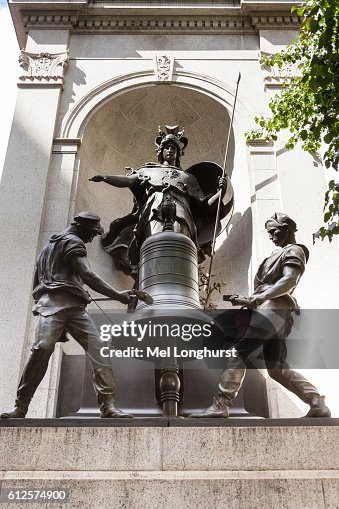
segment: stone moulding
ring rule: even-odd
[[[272,140],[268,140],[263,138],[257,139],[251,139],[246,141],[247,146],[255,148],[259,147],[262,148],[269,148],[273,149],[274,145],[274,141]]]
[[[86,124],[91,116],[104,104],[115,96],[129,91],[135,88],[145,87],[154,85],[154,69],[118,76],[99,85],[91,90],[75,104],[71,110],[64,117],[60,127],[60,138],[81,138]],[[193,89],[208,95],[222,104],[230,111],[234,100],[234,89],[230,86],[212,77],[187,71],[182,69],[174,71],[172,81],[175,85]],[[238,106],[243,112],[242,114],[247,118],[249,113],[240,98],[238,100]]]
[[[54,138],[53,140],[53,144],[52,153],[55,154],[73,154],[73,155],[77,153],[82,141],[79,137],[74,139],[70,138],[62,139],[64,138]]]
[[[286,15],[281,13],[247,15],[198,15],[193,12],[189,15],[181,14],[159,14],[158,16],[142,14],[111,15],[90,15],[58,14],[49,11],[48,13],[26,13],[22,20],[26,28],[50,28],[57,27],[69,28],[75,33],[101,32],[118,33],[147,33],[151,32],[172,33],[172,34],[197,32],[202,33],[255,33],[261,29],[294,29],[299,27],[301,18],[290,14]]]
[[[68,51],[53,54],[46,52],[36,53],[32,53],[22,50],[19,59],[19,65],[23,70],[23,74],[19,78],[19,83],[21,82],[50,84],[63,84],[64,76],[64,69],[67,67],[69,59]]]
[[[54,13],[48,12],[50,13],[36,14],[37,13],[29,14],[25,14],[23,17],[23,21],[25,26],[34,25],[47,25],[52,26],[56,25],[71,26],[75,25],[77,20],[77,16],[73,14],[60,14]]]
[[[243,33],[247,32],[252,33],[254,29],[250,16],[218,16],[176,15],[172,16],[168,15],[151,16],[143,15],[133,15],[120,16],[116,15],[98,16],[91,16],[57,15],[50,13],[42,15],[35,14],[27,15],[23,18],[24,24],[26,28],[38,28],[68,27],[76,33],[91,32],[95,32],[99,33],[104,32],[118,33],[123,32],[155,32],[159,31],[172,33],[193,32],[206,32],[221,33],[228,32],[237,33],[237,31]]]
[[[157,30],[168,31],[180,30],[197,31],[206,30],[210,31],[221,30],[242,30],[246,29],[251,30],[251,25],[250,18],[246,17],[217,16],[219,17],[210,16],[206,17],[202,16],[158,16],[160,17],[141,16],[137,17],[128,16],[124,17],[100,17],[80,18],[75,26],[75,30],[105,30],[124,31],[128,30],[143,31],[153,31]]]
[[[256,155],[254,156],[260,155],[264,156],[273,155],[275,154],[275,144],[273,140],[260,138],[262,139],[255,139],[247,140],[246,143],[249,153],[251,156]]]
[[[257,29],[267,29],[272,28],[276,29],[280,27],[281,29],[292,28],[299,28],[301,22],[301,18],[297,16],[289,15],[259,15],[257,16],[252,16],[252,25]]]

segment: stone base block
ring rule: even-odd
[[[304,425],[290,425],[277,426],[275,421],[262,420],[239,426],[204,426],[172,426],[179,421],[163,420],[156,426],[144,426],[142,422],[117,427],[101,422],[81,426],[81,421],[69,423],[59,419],[60,425],[45,426],[34,424],[30,427],[8,421],[0,426],[0,475],[1,489],[69,489],[69,503],[40,503],[39,507],[67,509],[98,507],[102,509],[167,509],[175,507],[193,508],[262,509],[282,508],[291,509],[337,509],[339,497],[339,428],[337,420],[327,420],[327,425]],[[16,509],[31,507],[30,502],[15,503]],[[13,508],[13,503],[3,503],[2,508]]]

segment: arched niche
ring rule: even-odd
[[[206,94],[188,87],[163,84],[144,86],[120,92],[105,102],[88,116],[88,121],[82,124],[83,137],[79,156],[80,161],[75,210],[92,210],[100,215],[105,231],[113,219],[129,213],[132,207],[132,193],[127,189],[116,189],[103,183],[93,183],[87,179],[97,174],[126,174],[126,167],[136,168],[148,161],[157,161],[154,139],[158,132],[159,125],[178,125],[185,128],[185,133],[189,142],[181,161],[183,169],[202,161],[214,161],[223,167],[230,120],[228,109],[219,101]],[[236,291],[235,283],[241,286],[238,291],[246,291],[248,270],[251,254],[251,228],[250,215],[237,231],[237,227],[223,243],[216,256],[218,280],[222,280],[224,273],[230,291]],[[89,256],[93,266],[102,276],[120,288],[131,287],[132,280],[114,269],[110,257],[102,249],[99,242],[95,241],[89,248]],[[234,163],[234,137],[231,131],[227,172],[231,177]],[[240,266],[235,272],[234,261],[237,256]],[[243,242],[239,235],[247,239]]]
[[[78,124],[78,130],[72,133],[76,137],[82,134],[82,141],[79,153],[79,172],[77,182],[75,210],[92,210],[101,216],[105,231],[113,219],[128,214],[131,210],[133,201],[131,192],[127,189],[117,189],[102,183],[92,183],[88,179],[97,174],[125,174],[125,167],[137,168],[145,162],[157,160],[154,142],[159,125],[178,125],[184,128],[189,142],[181,161],[183,170],[201,161],[213,161],[223,167],[230,121],[230,104],[216,99],[200,90],[178,85],[153,85],[149,84],[119,92],[108,97],[101,103],[97,103],[81,120],[74,115],[73,126]],[[251,256],[252,240],[251,214],[243,207],[237,206],[231,224],[216,254],[212,282],[226,282],[222,293],[214,295],[214,301],[222,305],[222,294],[238,292],[242,294],[248,293],[248,275]],[[115,373],[121,387],[131,387],[130,393],[137,402],[126,402],[124,391],[118,391],[118,403],[123,409],[128,406],[135,415],[159,415],[159,410],[154,403],[154,389],[157,385],[152,372],[148,369],[141,384],[141,373],[136,374],[133,370],[127,371],[114,365]],[[185,375],[186,399],[182,408],[194,404],[202,407],[208,405],[215,391],[219,374],[217,370],[204,370],[195,375],[193,370],[189,370]],[[132,279],[115,269],[109,255],[103,249],[96,238],[88,247],[90,263],[94,270],[118,289],[132,288]],[[239,193],[247,193],[247,202],[251,199],[242,181],[247,178],[247,168],[242,161],[235,166],[235,136],[239,138],[239,144],[246,143],[239,137],[239,128],[236,135],[231,131],[227,172],[232,178],[232,173],[238,173],[235,200],[239,203]],[[79,406],[81,391],[83,395],[83,411],[95,409],[95,401],[90,382],[90,372],[86,370],[82,388],[78,390]],[[82,359],[65,357],[65,363],[61,375],[63,386],[67,387],[66,366],[73,377],[76,369],[82,370]],[[204,398],[195,403],[190,401],[190,387],[196,388],[196,377],[204,382],[205,391]],[[63,394],[61,389],[57,415],[68,415],[68,411],[63,410]],[[147,396],[138,396],[138,388],[147,387]],[[102,308],[112,309],[112,303],[100,303]],[[258,381],[250,380],[244,387],[251,386]],[[265,384],[258,373],[260,384]],[[92,304],[91,311],[98,311]]]

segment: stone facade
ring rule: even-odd
[[[95,174],[121,174],[126,166],[135,167],[146,161],[154,161],[153,140],[160,124],[184,126],[190,142],[181,163],[186,167],[206,159],[223,165],[225,149],[238,73],[242,75],[232,131],[227,170],[232,180],[235,196],[235,207],[232,221],[218,243],[214,269],[216,279],[225,282],[224,293],[250,294],[254,274],[260,260],[272,250],[264,231],[264,222],[274,211],[283,211],[295,218],[299,226],[298,240],[311,248],[311,258],[296,295],[303,307],[338,307],[337,283],[333,278],[337,246],[319,242],[312,247],[312,234],[321,223],[325,180],[318,161],[298,149],[285,151],[282,140],[274,144],[263,141],[246,143],[244,133],[253,127],[253,116],[267,112],[268,99],[295,70],[287,69],[282,73],[260,67],[261,53],[274,53],[297,36],[300,20],[289,10],[297,1],[248,0],[203,2],[155,1],[103,1],[71,0],[67,2],[10,0],[9,4],[22,51],[19,60],[21,70],[18,80],[18,96],[1,185],[1,234],[6,240],[1,253],[2,280],[1,293],[1,358],[6,360],[0,381],[1,402],[5,406],[12,404],[17,382],[31,344],[34,326],[30,296],[36,255],[50,235],[64,229],[76,211],[87,209],[98,212],[106,229],[112,219],[130,211],[132,201],[129,192],[89,182],[88,178]],[[57,348],[48,375],[39,389],[31,408],[31,415],[51,417],[55,415],[61,348],[70,355],[80,353],[74,343]],[[96,271],[118,288],[131,288],[132,280],[112,270],[111,260],[96,241],[89,248],[89,258]],[[301,413],[288,397],[284,405],[271,404],[272,417]],[[277,397],[272,387],[272,400]]]

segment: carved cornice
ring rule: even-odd
[[[66,28],[85,31],[106,31],[117,32],[128,31],[138,33],[144,31],[181,33],[190,32],[214,33],[240,30],[244,32],[268,28],[282,29],[291,28],[298,28],[300,21],[298,17],[290,14],[291,5],[295,4],[297,0],[281,1],[265,0],[261,1],[229,0],[214,0],[193,2],[189,0],[135,0],[131,2],[123,0],[112,1],[100,0],[55,1],[23,0],[12,0],[9,4],[21,48],[25,45],[27,30],[32,27],[45,28]]]
[[[33,13],[27,14],[23,16],[23,21],[26,26],[42,26],[46,25],[51,26],[56,26],[71,27],[75,25],[77,17],[74,13],[60,13],[46,12],[44,13]]]
[[[68,51],[59,53],[52,54],[45,52],[39,53],[30,53],[22,50],[19,59],[20,66],[23,70],[23,74],[19,78],[19,84],[41,84],[45,86],[48,85],[60,85],[62,86],[64,78],[64,70],[67,65],[69,60]]]
[[[155,17],[145,16],[113,16],[111,17],[90,17],[84,18],[80,17],[74,28],[75,31],[88,31],[131,32],[169,32],[173,33],[188,32],[198,32],[207,33],[216,32],[218,33],[227,31],[234,32],[247,30],[252,32],[250,17],[215,16],[159,16]]]
[[[26,27],[69,27],[75,31],[88,32],[148,32],[152,31],[171,32],[223,32],[250,31],[264,29],[284,29],[289,28],[298,29],[300,25],[300,17],[296,16],[279,14],[243,16],[235,15],[205,15],[195,16],[193,11],[191,15],[160,15],[156,16],[142,15],[130,15],[122,16],[118,15],[102,16],[95,15],[88,16],[69,14],[62,15],[50,12],[40,15],[36,13],[26,15],[23,19]]]
[[[289,15],[273,14],[268,15],[252,15],[252,24],[257,30],[264,29],[280,29],[299,29],[301,22],[301,18],[297,16]]]
[[[68,27],[77,32],[94,32],[98,33],[105,32],[115,33],[126,32],[130,33],[135,32],[169,32],[173,33],[190,32],[212,33],[229,32],[253,32],[251,20],[250,16],[231,16],[221,15],[217,16],[209,15],[202,16],[186,15],[164,15],[152,16],[144,14],[142,15],[129,15],[123,16],[119,15],[99,16],[88,15],[84,16],[80,15],[78,17],[73,14],[62,15],[49,12],[44,14],[34,13],[28,14],[23,18],[26,28],[41,28]]]
[[[298,29],[300,25],[301,19],[297,16],[277,14],[276,15],[270,14],[239,16],[201,16],[187,15],[165,16],[161,15],[157,16],[141,15],[129,16],[131,15],[121,16],[117,15],[105,16],[76,16],[72,14],[63,15],[50,13],[42,15],[35,13],[24,16],[23,20],[26,27],[67,27],[72,28],[77,31],[115,32],[130,31],[145,31],[147,32],[159,30],[169,32],[197,31],[201,32],[206,31],[210,32],[221,31],[251,30],[253,27],[255,30],[266,29],[280,29],[293,28]]]

